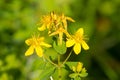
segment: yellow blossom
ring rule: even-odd
[[[52,12],[48,15],[43,16],[40,23],[43,25],[37,29],[41,31],[42,31],[46,29],[50,30],[51,29],[59,24],[59,20],[60,20],[58,16],[58,15],[53,12]]]
[[[62,22],[65,29],[67,30],[67,20],[72,21],[70,22],[75,22],[75,20],[71,19],[73,18],[68,17],[63,14],[60,16]]]
[[[83,63],[79,62],[78,63],[76,66],[72,66],[72,70],[75,72],[80,73],[81,71],[85,69],[84,67],[83,69]]]
[[[43,16],[43,19],[42,17],[41,22],[42,26],[37,29],[41,31],[42,31],[46,29],[48,29],[48,32],[49,34],[57,30],[58,30],[59,26],[62,26],[66,31],[67,29],[67,20],[73,22],[75,22],[72,18],[68,17],[63,14],[62,15],[58,15],[53,12],[52,12],[48,15]]]
[[[62,44],[62,39],[63,41],[62,37],[63,39],[63,33],[64,33],[68,36],[69,36],[68,32],[61,27],[59,29],[49,35],[50,36],[57,35],[58,33],[59,37],[60,44]]]
[[[66,47],[69,47],[74,46],[73,49],[75,53],[75,54],[79,54],[81,51],[81,46],[82,46],[84,50],[88,50],[89,48],[89,47],[85,41],[84,34],[83,36],[84,32],[83,28],[79,28],[75,34],[71,36],[73,37],[72,38],[68,38],[66,42]]]
[[[81,77],[86,77],[88,74],[86,71],[85,67],[83,67],[83,63],[79,62],[78,62],[76,66],[72,66],[72,71],[75,72],[71,74],[68,76],[72,78]]]
[[[45,29],[50,27],[52,23],[51,16],[47,15],[45,16],[43,16],[41,20],[41,22],[42,26],[37,29],[41,31],[45,30]]]
[[[83,63],[78,62],[77,67],[76,65],[76,70],[78,73],[82,70],[83,64]]]
[[[26,40],[25,43],[29,46],[30,46],[26,52],[25,51],[25,56],[28,56],[33,54],[34,52],[35,49],[37,55],[40,57],[44,56],[43,55],[43,50],[41,46],[47,47],[51,47],[52,46],[44,42],[44,37],[37,37],[33,36],[32,38]]]

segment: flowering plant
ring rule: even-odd
[[[67,80],[69,79],[65,79],[64,76],[70,77],[68,78],[72,80],[81,80],[82,77],[86,77],[88,74],[85,68],[83,68],[83,63],[78,61],[79,62],[72,62],[68,61],[68,60],[73,52],[74,53],[77,55],[80,53],[81,53],[81,46],[84,50],[88,50],[89,48],[89,47],[85,41],[86,39],[84,35],[84,30],[83,28],[79,28],[74,34],[69,33],[67,29],[68,26],[67,21],[74,22],[76,21],[69,17],[64,15],[64,14],[59,15],[53,12],[51,12],[51,13],[42,17],[38,25],[40,25],[38,28],[38,29],[40,32],[41,34],[39,34],[40,36],[33,35],[32,38],[27,39],[25,42],[28,46],[30,46],[26,52],[25,51],[25,56],[29,56],[33,54],[35,52],[41,58],[41,63],[48,65],[42,68],[41,68],[43,72],[40,76],[40,80],[49,80],[47,79],[56,80]],[[53,50],[56,52],[57,58],[55,55],[54,58],[56,59],[51,58],[51,54],[53,53],[49,53],[49,50]],[[61,60],[62,55],[65,55],[63,54],[67,54],[67,57],[63,60]],[[50,38],[50,41],[47,41],[48,38]],[[41,32],[45,32],[45,34],[43,34]],[[66,74],[62,73],[65,72],[66,72]],[[72,48],[69,48],[70,47]]]

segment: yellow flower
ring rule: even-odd
[[[49,32],[47,33],[50,33],[55,31],[60,27],[58,26],[62,26],[66,31],[67,29],[67,20],[72,21],[70,22],[75,22],[72,18],[68,17],[63,14],[62,15],[58,15],[53,12],[52,11],[49,15],[43,16],[43,19],[42,17],[41,22],[42,26],[37,29],[41,31],[42,31],[46,29],[48,29]]]
[[[45,30],[45,29],[50,27],[52,23],[51,16],[49,15],[45,15],[47,16],[43,16],[43,18],[41,20],[42,26],[37,29],[41,31]]]
[[[67,30],[67,20],[72,21],[70,22],[75,22],[75,20],[71,19],[73,18],[68,17],[63,14],[60,16],[60,17],[65,29]]]
[[[83,64],[83,63],[78,62],[77,67],[76,65],[76,70],[78,73],[82,70]]]
[[[68,32],[61,27],[59,29],[49,35],[50,36],[57,35],[58,33],[59,37],[60,44],[62,44],[62,39],[63,41],[62,37],[63,39],[63,33],[64,33],[68,36],[69,36]]]
[[[49,29],[48,30],[49,35],[51,32],[56,30],[56,28],[57,30],[60,23],[60,17],[56,14],[53,12],[52,11],[49,15],[43,16],[43,19],[42,17],[41,22],[42,26],[37,28],[39,29],[37,30],[44,31],[45,29]]]
[[[75,73],[72,73],[68,76],[71,78],[81,77],[79,78],[83,77],[86,77],[88,74],[86,71],[85,67],[83,67],[83,63],[79,62],[78,62],[76,66],[72,66],[72,71]]]
[[[79,28],[75,34],[71,36],[73,37],[68,39],[67,39],[66,43],[66,47],[69,47],[74,46],[73,49],[75,53],[75,54],[79,54],[81,51],[81,46],[82,46],[84,50],[88,50],[89,48],[89,47],[84,40],[85,39],[83,33],[84,35],[84,32],[83,28]]]
[[[26,52],[25,51],[25,56],[28,56],[33,54],[34,50],[35,50],[37,55],[40,57],[44,56],[43,55],[43,50],[41,46],[47,47],[51,47],[52,46],[44,42],[44,37],[37,37],[33,36],[32,38],[26,40],[25,43],[29,46],[30,46]]]
[[[79,62],[78,63],[75,68],[75,66],[72,66],[72,70],[75,72],[79,73],[86,68],[83,68],[83,63]]]

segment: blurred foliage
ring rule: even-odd
[[[77,56],[73,54],[71,58],[70,57],[71,62],[74,59],[82,61],[87,69],[89,74],[87,78],[84,80],[120,80],[120,50],[119,52],[120,46],[120,0],[0,0],[0,80],[39,80],[41,79],[36,79],[41,73],[42,72],[38,69],[44,65],[39,66],[39,59],[34,58],[37,57],[34,55],[28,58],[23,56],[26,49],[26,47],[24,41],[30,35],[35,33],[35,27],[39,27],[36,25],[39,20],[41,15],[47,13],[51,11],[55,11],[61,13],[63,13],[62,12],[71,17],[79,23],[75,23],[70,24],[69,22],[69,28],[68,28],[70,32],[74,32],[80,27],[84,27],[86,33],[89,38],[89,40],[90,50],[87,52],[83,52]]]

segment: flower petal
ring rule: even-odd
[[[78,34],[79,36],[83,36],[84,32],[84,29],[83,28],[79,28],[75,34]]]
[[[44,37],[40,37],[36,38],[38,42],[40,42],[44,41]]]
[[[83,64],[84,63],[78,62],[77,66],[76,69],[77,67],[76,71],[79,72],[82,70]]]
[[[71,38],[71,36],[67,31],[63,29],[63,31],[68,38]]]
[[[89,47],[85,41],[81,41],[83,42],[81,43],[84,50],[88,50],[89,48]]]
[[[74,45],[75,43],[76,42],[72,39],[68,39],[66,42],[66,47],[70,47]]]
[[[47,29],[50,29],[50,23],[47,24]]]
[[[73,48],[73,49],[76,55],[77,54],[78,55],[81,51],[81,45],[78,43],[76,43],[74,47]]]
[[[32,43],[32,39],[31,38],[26,40],[25,39],[25,43],[28,45],[31,45]]]
[[[32,46],[31,45],[25,53],[25,57],[26,56],[32,55],[34,51],[34,47]]]
[[[72,22],[75,22],[75,20],[74,20],[70,17],[66,17],[66,19]]]
[[[37,46],[36,48],[35,46],[36,54],[40,57],[44,56],[43,55],[43,51],[41,47]]]
[[[48,35],[51,36],[56,35],[60,33],[57,31],[54,32]]]
[[[37,29],[41,31],[42,31],[46,29],[46,27],[44,23],[42,26]]]
[[[44,42],[41,42],[40,45],[46,47],[51,47],[51,45]]]
[[[67,29],[67,22],[65,18],[63,21],[63,24],[65,28],[66,31]]]

